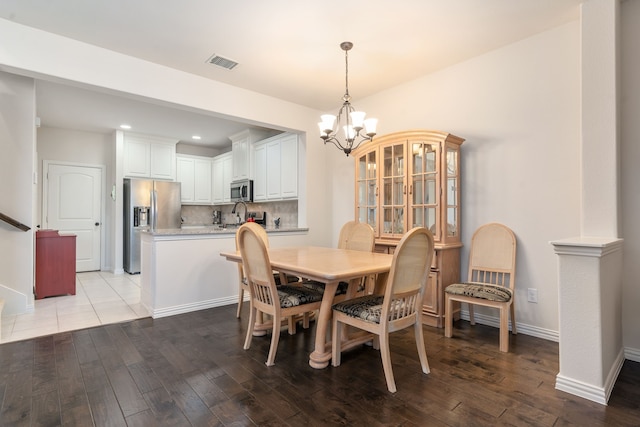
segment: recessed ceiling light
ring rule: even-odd
[[[131,129],[131,126],[127,124],[121,124],[120,127],[122,129],[127,129],[125,130]]]
[[[199,140],[202,138],[198,135],[193,135],[192,138],[194,140]]]

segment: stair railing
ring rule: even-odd
[[[2,213],[0,213],[0,220],[1,220],[25,232],[30,230],[30,227],[29,227],[10,217]]]

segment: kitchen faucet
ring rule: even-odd
[[[245,212],[244,213],[243,221],[240,222],[246,222],[247,217],[247,213],[248,209],[246,203],[243,201],[239,201],[237,202],[236,202],[233,208],[231,213],[233,214],[236,213],[236,209],[238,205],[238,204],[242,204],[244,207]],[[237,214],[238,216],[239,218],[239,214]]]

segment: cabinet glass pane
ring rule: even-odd
[[[428,143],[425,147],[425,172],[436,172],[436,147]]]
[[[362,180],[366,178],[367,172],[367,155],[359,157],[358,162],[358,180]]]
[[[413,220],[412,227],[420,227],[424,226],[424,210],[421,206],[417,208],[413,208],[412,213]]]
[[[413,194],[412,199],[412,203],[415,205],[424,203],[424,196],[423,181],[421,176],[415,176],[412,178]]]
[[[401,178],[394,178],[393,181],[393,204],[398,205],[403,205],[404,203],[404,198],[403,189],[404,183],[403,178],[399,177]]]
[[[413,174],[419,174],[424,172],[423,165],[424,167],[424,149],[422,143],[413,143],[411,146],[411,151],[413,170]]]
[[[368,211],[368,221],[367,219],[368,224],[372,226],[375,229],[377,226],[376,209],[374,208],[370,208]]]
[[[386,208],[386,206],[383,210],[383,233],[387,234],[391,234],[392,232],[392,209],[390,208]]]
[[[375,151],[368,154],[367,173],[367,177],[370,179],[375,179],[377,175],[376,170],[376,153]]]
[[[447,174],[450,175],[457,175],[458,166],[457,165],[457,151],[447,150],[447,156],[446,154],[447,162]]]
[[[367,183],[364,181],[360,181],[357,183],[358,189],[358,205],[361,206],[367,204]]]
[[[429,229],[432,233],[436,233],[436,209],[434,208],[426,208],[425,211],[425,227]]]
[[[377,204],[376,189],[376,185],[375,181],[370,181],[369,180],[368,185],[367,204],[371,206],[375,206]]]
[[[385,178],[383,184],[383,192],[384,196],[383,203],[385,205],[391,205],[392,203],[392,188],[393,180],[389,178]]]
[[[393,176],[392,160],[393,158],[393,147],[389,146],[391,147],[385,147],[383,156],[384,156],[383,176],[388,177]]]
[[[458,228],[457,219],[457,208],[453,207],[449,207],[447,210],[447,236],[452,237],[456,236]]]
[[[437,203],[436,180],[436,175],[429,175],[426,177],[425,200],[425,204],[432,204]]]
[[[403,149],[403,145],[397,145],[393,146],[394,156],[394,176],[400,176],[404,175],[404,166]]]
[[[393,233],[397,234],[401,234],[404,233],[404,208],[400,207],[401,208],[394,208],[393,213],[394,213],[393,224]]]
[[[367,213],[368,209],[364,207],[360,207],[359,209],[358,207],[358,221],[361,222],[366,222],[367,220]]]
[[[454,206],[458,203],[456,203],[457,199],[457,180],[455,177],[451,177],[447,179],[447,197],[448,205],[450,206]]]

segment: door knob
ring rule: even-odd
[[[94,222],[96,223],[93,225],[98,226],[101,224],[99,222]]]

